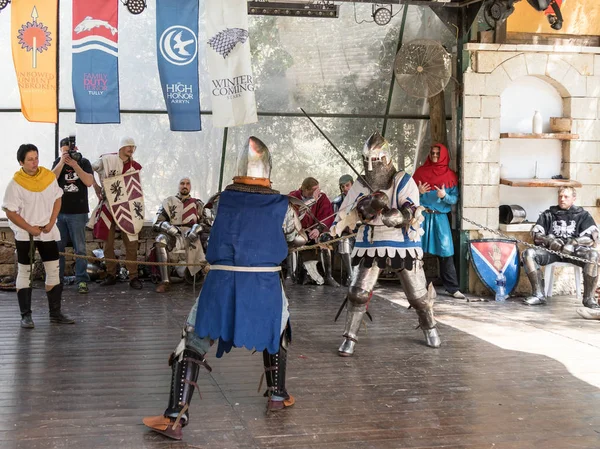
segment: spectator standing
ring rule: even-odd
[[[49,306],[50,322],[61,324],[74,324],[73,320],[61,312],[62,292],[63,288],[59,276],[59,258],[57,241],[61,240],[56,222],[61,206],[62,192],[52,171],[39,166],[39,152],[34,144],[22,144],[17,151],[17,159],[21,167],[9,182],[3,199],[2,208],[6,214],[15,237],[18,264],[16,284],[17,294],[21,315],[21,328],[34,328],[31,307],[32,294],[31,277],[31,267],[34,261],[34,248],[38,250],[45,269],[45,287]]]
[[[60,252],[64,252],[69,240],[73,245],[74,254],[82,256],[86,256],[86,225],[88,221],[89,208],[88,197],[88,188],[93,186],[94,181],[93,172],[90,161],[82,156],[75,144],[75,139],[67,137],[60,141],[61,156],[54,161],[52,170],[56,176],[59,186],[63,191],[62,203],[57,223],[61,236],[58,246]],[[88,284],[90,278],[87,272],[87,260],[82,258],[77,258],[75,262],[75,280],[80,294],[88,293]],[[61,283],[64,279],[65,257],[60,255],[59,271]]]
[[[451,228],[448,217],[452,205],[458,202],[458,179],[456,173],[449,168],[449,155],[447,147],[440,143],[436,143],[431,146],[429,154],[424,164],[415,171],[413,177],[419,189],[421,206],[425,207],[423,227],[424,234],[421,238],[423,251],[438,257],[440,269],[440,276],[447,293],[455,298],[464,299],[465,297],[459,290],[458,279],[453,259],[454,251]]]

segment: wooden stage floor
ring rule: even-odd
[[[211,375],[202,370],[199,378],[202,400],[196,394],[191,405],[191,422],[184,432],[184,442],[174,442],[147,430],[140,421],[144,415],[162,413],[167,403],[170,374],[166,359],[178,341],[181,325],[194,299],[190,288],[177,285],[169,295],[156,295],[148,282],[141,291],[130,290],[126,283],[106,288],[93,285],[88,296],[76,294],[74,286],[65,287],[65,311],[78,321],[74,326],[49,325],[43,289],[34,290],[34,330],[21,330],[15,292],[0,292],[0,448],[36,449],[61,448],[248,448],[380,449],[387,448],[559,449],[600,447],[600,322],[580,319],[575,312],[577,301],[572,297],[555,297],[548,307],[527,308],[514,300],[506,303],[458,301],[440,295],[436,307],[443,344],[439,350],[425,347],[420,329],[415,331],[416,319],[395,283],[384,283],[370,305],[374,320],[362,334],[354,358],[342,358],[336,355],[344,322],[332,322],[345,291],[339,288],[291,286],[289,290],[294,337],[288,364],[288,389],[296,397],[296,405],[286,411],[266,416],[264,399],[257,389],[262,369],[262,356],[240,348],[218,360],[210,353]]]

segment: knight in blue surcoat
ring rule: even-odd
[[[210,267],[200,294],[189,315],[179,344],[171,355],[169,362],[173,373],[168,406],[162,415],[144,418],[143,423],[153,430],[177,441],[182,438],[182,429],[189,421],[188,410],[201,366],[211,371],[205,357],[213,341],[218,341],[217,358],[228,352],[234,347],[241,347],[262,352],[267,386],[267,411],[281,410],[294,404],[295,400],[285,389],[287,352],[291,337],[287,299],[280,278],[281,262],[288,256],[288,246],[302,246],[307,240],[294,209],[290,204],[288,197],[270,188],[271,156],[265,144],[256,137],[250,137],[238,155],[237,174],[232,183],[212,201],[215,219],[210,235],[206,257]]]

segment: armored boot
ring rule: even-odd
[[[348,286],[351,284],[353,273],[353,268],[351,264],[351,254],[347,253],[345,254],[340,254],[341,260],[344,268],[347,274],[346,278],[344,279],[343,284],[344,286]]]
[[[421,297],[414,299],[407,296],[410,305],[414,308],[417,313],[419,322],[419,326],[422,330],[424,334],[427,346],[434,348],[437,348],[441,346],[441,340],[437,331],[435,318],[433,312],[433,303],[436,296],[435,290],[432,284],[430,283],[427,293]]]
[[[585,307],[591,309],[600,309],[600,306],[595,298],[595,291],[597,284],[598,276],[589,276],[584,270],[583,277],[584,289],[582,302]]]
[[[263,350],[263,358],[267,388],[264,396],[268,397],[267,408],[268,411],[274,411],[281,410],[287,407],[294,405],[295,401],[294,397],[287,392],[285,384],[286,378],[287,354],[286,344],[284,341],[286,332],[284,332],[278,354],[269,354],[267,350]]]
[[[357,336],[367,308],[367,304],[356,305],[348,302],[345,327],[343,336],[344,340],[338,350],[338,354],[343,357],[349,357],[353,355],[357,341],[358,341]]]
[[[441,346],[441,341],[436,326],[433,310],[433,305],[437,296],[436,290],[431,283],[426,287],[426,280],[421,261],[417,261],[415,266],[412,270],[402,269],[398,274],[409,303],[415,310],[418,316],[419,326],[424,334],[427,346],[437,348]]]
[[[335,281],[332,275],[332,264],[331,251],[328,249],[319,249],[320,257],[324,272],[325,276],[324,278],[325,284],[330,286],[337,287],[341,286]]]
[[[32,294],[32,290],[33,289],[29,288],[18,289],[17,294],[18,300],[22,319],[21,320],[21,327],[24,328],[30,329],[34,328],[34,323],[32,319],[31,302]]]
[[[527,273],[530,282],[532,287],[532,296],[527,297],[523,302],[527,305],[537,305],[546,304],[546,301],[544,285],[544,281],[541,270],[539,268]]]
[[[203,355],[192,349],[187,348],[182,352],[181,360],[173,352],[169,359],[169,364],[172,369],[172,378],[170,391],[169,404],[163,415],[159,416],[146,417],[142,420],[146,426],[155,431],[172,439],[178,440],[182,439],[182,429],[189,421],[189,415],[188,411],[194,390],[198,388],[197,381],[200,365],[205,367],[210,373],[211,369],[207,363]]]
[[[54,286],[51,290],[46,292],[48,300],[49,308],[50,322],[60,324],[73,324],[76,322],[66,315],[61,312],[61,304],[62,298],[63,284],[59,284]]]
[[[299,279],[298,278],[298,252],[290,252],[287,257],[286,262],[287,267],[285,280],[290,280],[293,284],[297,284]]]
[[[416,310],[418,316],[419,322],[419,326],[422,330],[424,334],[427,346],[434,348],[437,348],[441,346],[441,340],[438,333],[435,320],[433,316],[433,309],[429,308],[431,309],[425,310]]]
[[[168,266],[164,265],[160,265],[159,269],[161,280],[155,291],[158,293],[164,293],[169,290],[170,282],[168,270]],[[155,247],[156,258],[158,262],[164,263],[168,262],[168,257],[166,245],[157,241]],[[159,236],[159,237],[167,238],[163,236]]]

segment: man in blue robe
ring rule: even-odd
[[[270,180],[271,156],[265,144],[255,137],[250,137],[238,158],[237,175],[213,203],[216,217],[211,231],[206,257],[211,266],[198,299],[188,317],[181,341],[169,359],[173,371],[169,404],[163,415],[144,418],[143,423],[153,430],[177,441],[182,438],[182,429],[189,421],[188,409],[201,365],[210,370],[205,358],[212,342],[218,340],[217,357],[221,357],[233,347],[245,347],[251,350],[262,351],[267,385],[267,411],[281,410],[294,404],[295,400],[287,391],[285,384],[287,350],[291,335],[287,299],[283,290],[280,275],[280,265],[288,253],[288,246],[301,246],[308,240],[301,230],[300,222],[287,197],[272,189]]]
[[[422,242],[423,252],[439,257],[440,276],[447,292],[450,296],[459,299],[466,298],[459,290],[459,282],[453,258],[454,252],[452,233],[448,217],[452,205],[458,202],[458,179],[455,173],[448,167],[450,159],[446,146],[439,142],[431,146],[430,152],[424,164],[415,171],[413,178],[418,185],[420,196],[420,204],[425,207]]]

